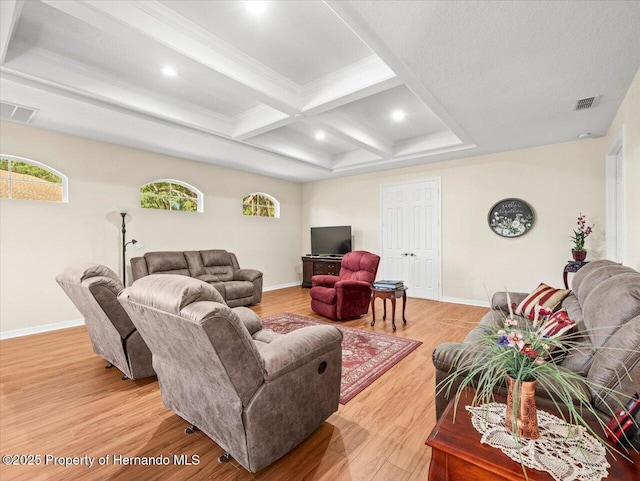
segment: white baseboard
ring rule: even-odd
[[[300,286],[302,282],[291,282],[293,283],[288,283],[284,284],[271,286],[263,288],[263,292],[276,290],[291,287]]]
[[[444,302],[469,305],[473,306],[486,307],[491,307],[491,303],[488,301],[481,301],[465,299],[460,298],[448,297],[442,297],[440,300]]]
[[[84,325],[84,319],[77,319],[75,320],[65,321],[57,323],[48,324],[13,330],[0,332],[0,340],[8,339],[12,338],[41,333],[62,329]]]

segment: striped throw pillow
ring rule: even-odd
[[[541,335],[548,337],[558,337],[568,333],[575,327],[576,323],[570,319],[566,310],[562,309],[555,313],[547,320],[543,323],[541,330]]]
[[[539,305],[543,308],[549,309],[552,313],[571,292],[569,289],[557,289],[542,283],[517,306],[515,313],[526,318],[534,315],[534,310],[536,305]]]

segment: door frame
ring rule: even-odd
[[[625,234],[625,207],[624,177],[625,173],[624,168],[624,124],[618,131],[606,153],[605,165],[606,175],[606,252],[607,258],[619,262],[624,262]],[[619,185],[617,181],[620,175],[624,181]],[[622,153],[622,162],[618,163],[618,155]]]
[[[443,278],[442,263],[442,178],[439,176],[434,177],[386,183],[381,183],[379,187],[379,249],[383,256],[383,248],[384,230],[383,221],[384,217],[382,197],[384,188],[389,187],[403,185],[415,184],[423,182],[430,182],[435,181],[437,184],[438,210],[437,208],[438,218],[438,223],[437,244],[438,254],[437,265],[439,274],[438,279],[437,297],[436,301],[442,300],[442,278]],[[406,296],[411,297],[409,290]],[[383,265],[383,259],[380,260]]]

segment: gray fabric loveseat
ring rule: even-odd
[[[143,257],[131,258],[131,264],[134,281],[150,274],[176,274],[192,277],[208,283],[217,289],[229,307],[246,306],[260,303],[262,297],[263,273],[253,269],[241,269],[235,254],[224,250],[204,250],[200,251],[175,251],[153,252],[146,253]]]
[[[562,303],[570,318],[577,323],[577,331],[585,349],[575,350],[560,362],[560,366],[580,374],[596,384],[622,393],[620,397],[625,401],[640,390],[640,273],[631,268],[620,265],[608,260],[592,261],[578,271],[573,278],[572,292]],[[446,343],[435,348],[433,355],[433,362],[436,368],[436,384],[446,378],[453,368],[460,344]],[[506,293],[500,292],[493,296],[492,309],[467,336],[465,342],[472,342],[482,334],[481,326],[502,323],[507,309]],[[583,389],[589,394],[592,406],[608,417],[620,405],[603,389],[595,390],[584,385]],[[449,400],[445,392],[440,392],[436,397],[436,413],[439,419]],[[510,293],[512,303],[520,303],[528,293]],[[517,322],[525,324],[530,321],[520,318]],[[537,395],[545,395],[544,390],[538,389]],[[640,413],[635,417],[640,423]]]
[[[317,326],[307,327],[282,335],[263,329],[257,314],[245,307],[229,308],[216,289],[202,281],[178,275],[144,276],[122,292],[119,299],[151,349],[164,404],[181,417],[199,428],[249,471],[255,472],[279,459],[313,433],[338,407],[341,380],[342,332],[333,326]]]
[[[108,361],[131,379],[145,378],[155,375],[152,365],[151,353],[135,326],[116,298],[124,287],[115,273],[108,267],[98,264],[81,264],[68,267],[55,279],[82,315],[95,353]]]

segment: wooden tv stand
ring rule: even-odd
[[[338,276],[341,267],[342,257],[314,256],[302,256],[303,269],[302,288],[310,288],[312,285],[312,277],[315,275],[333,275]]]

